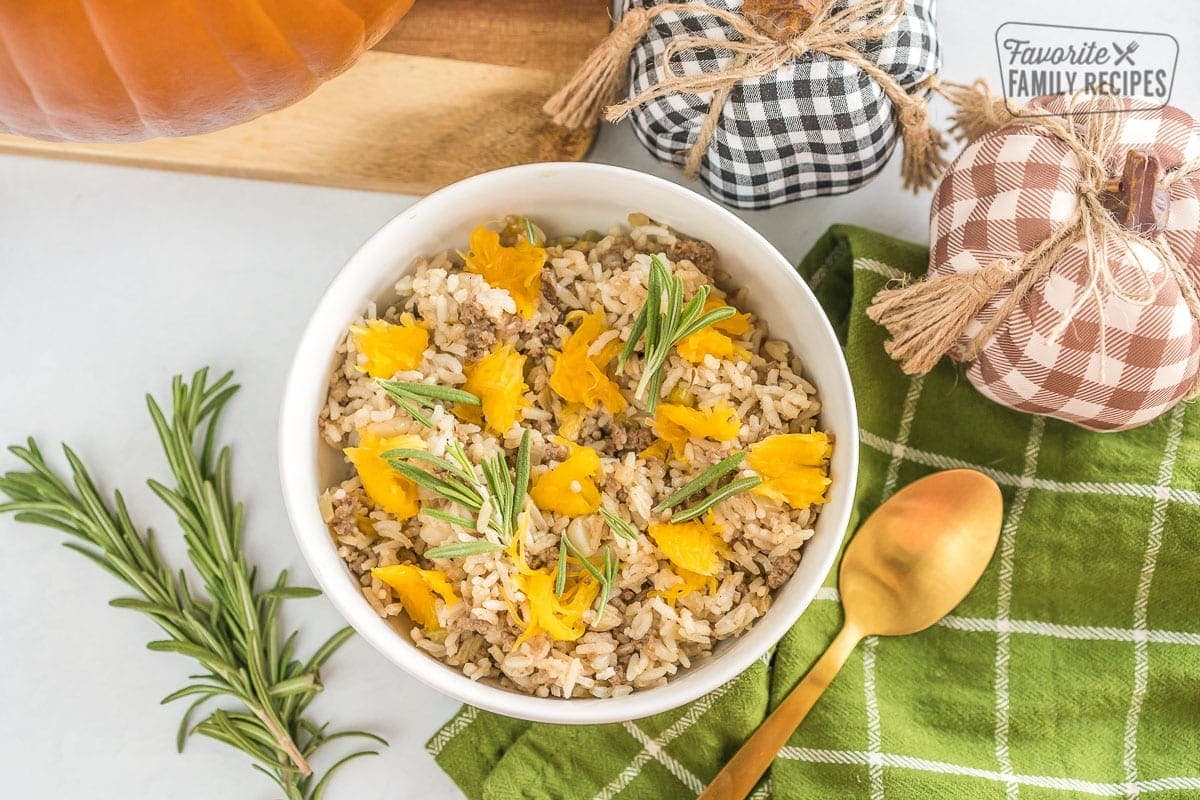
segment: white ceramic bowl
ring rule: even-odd
[[[554,163],[513,167],[469,178],[423,198],[384,226],[349,260],[320,300],[296,351],[282,402],[279,435],[280,471],[285,502],[301,549],[325,594],[356,630],[387,658],[430,687],[473,706],[528,720],[578,724],[624,721],[671,709],[700,697],[741,673],[783,636],[810,603],[834,561],[848,521],[857,472],[858,426],[849,375],[835,335],[813,295],[780,253],[746,223],[708,199],[668,181],[626,169],[594,164]],[[338,556],[318,510],[317,495],[346,474],[340,454],[318,439],[316,420],[324,400],[335,349],[349,325],[371,299],[385,299],[396,280],[416,258],[466,243],[469,231],[480,222],[513,213],[528,215],[552,235],[608,229],[636,210],[716,246],[724,270],[749,289],[747,307],[767,321],[773,337],[786,339],[795,347],[823,405],[820,425],[836,437],[828,499],[795,574],[777,593],[768,612],[740,637],[721,643],[712,656],[681,672],[663,686],[609,699],[542,699],[473,680],[417,649],[406,636],[374,613]]]

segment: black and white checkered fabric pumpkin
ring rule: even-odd
[[[819,52],[810,52],[767,75],[740,82],[732,89],[701,163],[699,176],[714,197],[737,208],[760,209],[808,197],[846,193],[866,183],[884,167],[899,137],[893,105],[877,82],[854,65]],[[934,18],[934,0],[910,0],[898,25],[883,39],[855,44],[909,92],[920,91],[918,84],[938,72],[940,56]],[[711,95],[673,93],[634,108],[631,115],[637,137],[656,158],[682,166],[708,112]],[[630,64],[630,97],[664,80],[661,59],[668,42],[675,37],[690,36],[730,40],[738,36],[724,21],[711,16],[667,11],[655,18],[647,33],[635,49]],[[727,68],[733,54],[716,50],[688,51],[674,61],[676,70],[687,75]],[[739,13],[743,0],[705,0],[707,5]],[[627,7],[656,7],[667,0],[628,0]],[[836,0],[834,10],[847,7],[853,0]]]

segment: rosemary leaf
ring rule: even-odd
[[[662,501],[652,509],[656,512],[661,512],[669,509],[709,486],[733,470],[747,457],[744,451],[729,456],[700,473],[697,477],[687,483]]]
[[[416,460],[431,464],[444,470],[449,473],[469,487],[477,483],[473,470],[463,470],[458,464],[436,456],[424,450],[413,448],[398,448],[381,453],[380,457],[389,461],[395,459],[407,461]]]
[[[565,533],[560,540],[556,572],[555,573],[555,593],[560,598],[565,590],[565,585],[567,574],[567,560],[568,552],[563,541],[566,538]]]
[[[629,541],[636,541],[639,537],[638,531],[627,521],[614,512],[602,507],[598,511],[614,534]]]
[[[513,507],[519,511],[524,504],[524,500],[528,492],[531,467],[531,433],[527,428],[523,434],[518,450],[516,460],[516,468],[513,486]]]
[[[190,677],[194,682],[168,695],[163,702],[194,698],[180,721],[176,743],[181,750],[187,737],[198,733],[243,751],[289,800],[318,800],[338,764],[376,751],[358,749],[317,779],[308,761],[325,743],[357,732],[329,732],[306,716],[311,701],[322,689],[318,669],[353,633],[348,627],[331,636],[304,664],[293,657],[297,634],[280,635],[279,606],[293,598],[313,596],[316,591],[287,585],[286,571],[271,585],[261,586],[241,547],[243,512],[234,495],[229,448],[217,448],[216,434],[220,413],[236,390],[230,373],[210,384],[203,368],[188,381],[177,375],[172,384],[171,403],[165,409],[149,396],[146,403],[165,455],[173,485],[150,480],[151,489],[176,516],[189,562],[204,589],[191,585],[186,571],[166,563],[149,532],[138,530],[119,492],[106,503],[84,463],[70,448],[63,447],[71,475],[66,480],[48,465],[34,440],[9,449],[29,470],[0,475],[0,491],[10,499],[0,509],[22,520],[66,532],[75,538],[66,544],[132,588],[137,597],[117,599],[112,605],[145,614],[166,636],[148,644],[150,649],[195,658],[206,672]],[[215,710],[193,725],[203,703],[222,700],[229,707]]]
[[[427,471],[406,462],[393,459],[388,462],[391,468],[415,483],[436,493],[446,499],[478,512],[482,507],[482,501],[474,490],[460,483],[455,483],[438,477]]]
[[[570,554],[580,561],[582,567],[587,571],[602,585],[605,579],[604,573],[593,564],[588,557],[585,557],[565,532],[560,539],[560,547],[564,542]]]
[[[601,583],[601,588],[596,607],[596,621],[598,621],[608,603],[618,572],[618,560],[607,546],[604,551],[604,578]]]
[[[458,558],[485,553],[496,552],[504,550],[504,545],[486,540],[476,540],[465,542],[455,542],[429,549],[424,554],[426,558]]]
[[[671,523],[679,523],[688,521],[696,518],[717,505],[739,494],[752,489],[762,483],[762,477],[752,476],[732,481],[724,487],[710,495],[693,507],[674,514],[671,518]]]
[[[734,316],[737,312],[732,306],[721,306],[710,311],[701,316],[693,323],[680,331],[677,341],[692,335],[709,326]]]
[[[532,246],[537,246],[537,240],[533,224],[529,218],[525,218],[524,221],[525,234],[528,244]]]
[[[378,379],[378,383],[391,395],[395,393],[431,405],[433,400],[475,406],[481,406],[481,400],[478,396],[460,389],[432,384],[416,382],[406,382]]]
[[[636,349],[638,341],[642,342],[642,373],[635,390],[635,398],[645,400],[647,411],[654,413],[660,397],[664,370],[672,350],[683,338],[737,313],[732,307],[723,306],[704,313],[703,309],[711,292],[711,287],[704,285],[685,304],[683,280],[671,274],[664,261],[657,255],[653,255],[647,282],[647,295],[646,300],[636,319],[618,361],[618,369],[623,370],[628,360]]]
[[[411,416],[415,420],[426,428],[433,428],[435,427],[431,419],[409,400],[400,396],[392,396],[393,401]]]
[[[439,510],[428,508],[423,508],[419,511],[421,515],[437,519],[469,529],[474,530],[476,523],[470,519]]]

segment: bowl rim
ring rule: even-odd
[[[768,240],[730,210],[679,184],[628,168],[585,162],[546,162],[509,167],[466,178],[417,200],[387,221],[356,250],[322,292],[302,332],[289,367],[280,404],[277,447],[281,488],[289,521],[302,554],[327,599],[362,638],[394,664],[430,688],[473,707],[524,720],[568,724],[596,724],[636,720],[685,705],[737,677],[768,652],[811,605],[836,559],[846,535],[857,479],[859,451],[857,408],[845,356],[831,325],[812,292],[791,263]],[[676,195],[721,217],[768,257],[756,262],[755,270],[779,269],[796,290],[797,301],[812,305],[821,327],[811,333],[814,349],[830,349],[838,386],[817,387],[822,401],[836,393],[846,402],[847,430],[836,431],[843,464],[821,514],[825,524],[839,531],[824,552],[805,555],[817,559],[815,579],[791,600],[790,620],[780,615],[778,594],[767,612],[736,638],[742,645],[675,676],[664,685],[614,698],[542,698],[472,680],[457,668],[441,662],[421,650],[377,615],[348,578],[349,572],[337,556],[315,500],[322,489],[316,478],[319,443],[308,399],[314,380],[327,385],[330,359],[327,342],[318,337],[325,318],[335,314],[341,320],[371,300],[348,292],[360,272],[378,278],[385,269],[396,270],[394,248],[382,249],[392,230],[405,227],[405,219],[420,207],[435,205],[494,181],[545,173],[578,173],[580,181],[602,177],[655,188]]]

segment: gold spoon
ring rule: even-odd
[[[862,524],[844,554],[839,576],[839,586],[845,617],[841,631],[809,672],[760,726],[702,793],[698,800],[744,800],[839,671],[858,643],[866,636],[895,636],[915,633],[933,625],[957,606],[981,577],[997,545],[1002,521],[1002,498],[996,483],[982,473],[963,469],[939,472],[919,480],[893,495]]]

